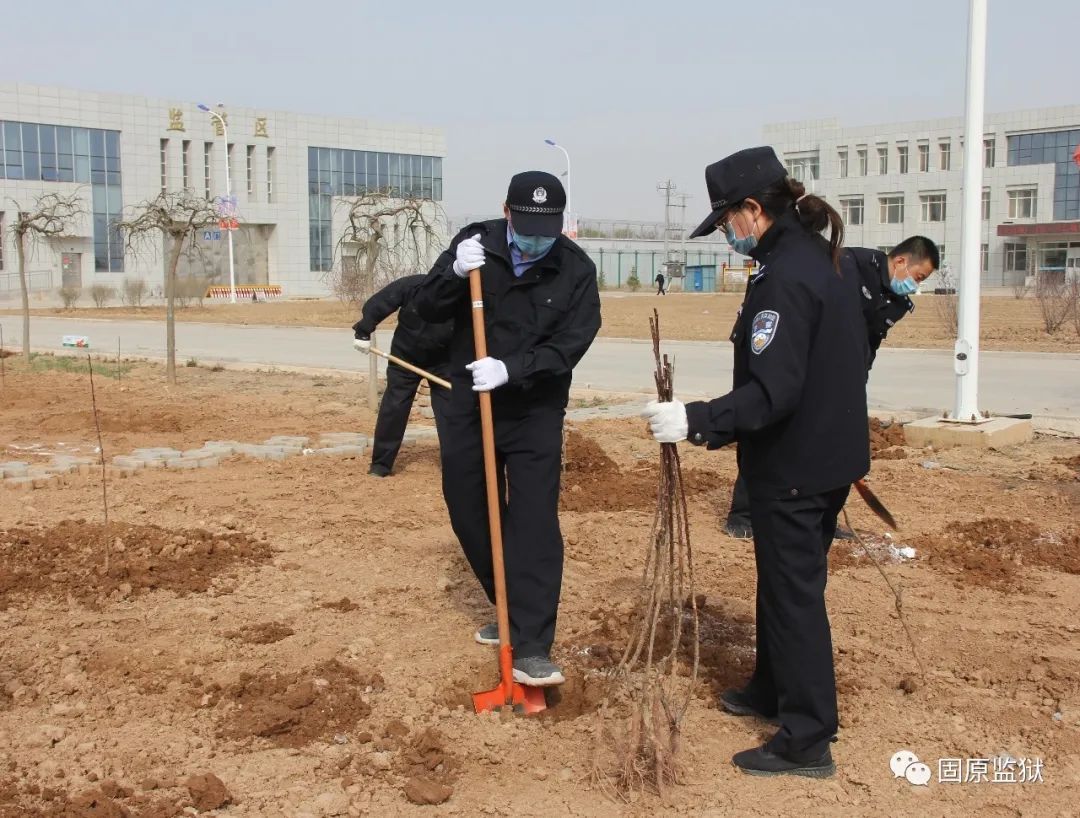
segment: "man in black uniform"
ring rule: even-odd
[[[893,326],[915,308],[909,296],[939,267],[939,253],[935,244],[925,236],[916,235],[908,238],[892,249],[888,255],[878,250],[855,247],[845,248],[841,255],[841,271],[847,280],[859,285],[868,341],[867,378],[880,346]],[[753,535],[750,514],[750,500],[745,481],[740,474],[734,483],[731,506],[725,525],[725,530],[732,538],[749,539]],[[842,527],[838,527],[838,537],[851,539],[852,534]]]
[[[452,322],[427,322],[420,317],[413,302],[413,294],[425,278],[422,274],[397,279],[376,293],[363,304],[361,320],[354,324],[354,348],[366,354],[370,353],[372,335],[379,324],[394,313],[398,312],[398,321],[391,343],[391,354],[437,376],[445,377],[449,358],[449,346],[452,330]],[[414,399],[422,377],[391,362],[386,369],[386,386],[380,405],[375,430],[369,474],[379,477],[389,477],[401,446]],[[438,431],[443,410],[449,398],[446,389],[430,383],[431,401]]]
[[[655,283],[657,284],[657,295],[666,295],[665,284],[666,279],[662,272],[656,275]]]
[[[712,212],[690,237],[711,233],[718,226],[731,226],[739,238],[752,238],[751,255],[759,264],[734,330],[734,374],[732,391],[712,401],[651,403],[644,412],[655,439],[663,444],[684,440],[714,449],[736,440],[751,499],[757,579],[756,607],[757,649],[754,674],[744,689],[724,691],[720,700],[729,711],[770,719],[780,726],[765,745],[736,754],[732,760],[739,769],[755,775],[792,774],[824,778],[835,771],[829,747],[838,727],[832,645],[824,594],[827,578],[827,556],[838,516],[852,484],[870,470],[865,387],[866,333],[861,321],[858,291],[834,266],[842,235],[842,219],[822,198],[806,194],[802,184],[791,178],[770,147],[742,150],[705,169]],[[831,242],[825,247],[819,232],[830,226]]]
[[[512,177],[504,206],[504,218],[469,225],[455,237],[414,296],[419,314],[428,321],[454,320],[450,368],[453,389],[440,433],[444,496],[455,533],[472,568],[491,602],[495,600],[477,391],[492,391],[496,455],[499,468],[505,561],[515,680],[530,685],[562,684],[562,671],[550,661],[562,578],[563,546],[558,517],[563,422],[573,369],[589,348],[602,323],[595,265],[580,247],[561,234],[565,192],[557,177],[532,170]],[[489,358],[475,360],[468,275],[474,268],[480,268]],[[481,644],[498,644],[497,626],[488,623],[474,635]]]

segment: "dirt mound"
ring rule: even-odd
[[[873,416],[868,419],[869,425],[871,455],[872,459],[903,459],[907,456],[901,447],[906,446],[906,439],[902,424],[892,421],[884,422]]]
[[[117,523],[106,525],[69,519],[49,528],[35,529],[18,528],[0,531],[0,609],[5,609],[16,597],[41,595],[59,598],[72,597],[84,603],[103,604],[108,596],[120,599],[159,589],[182,594],[206,592],[214,578],[235,566],[261,563],[270,559],[271,547],[237,532],[213,534],[204,530],[170,531],[153,525],[141,526]],[[106,549],[110,556],[106,571]]]
[[[332,660],[296,673],[242,674],[237,682],[223,689],[215,683],[203,689],[196,679],[192,683],[200,700],[217,709],[220,723],[219,733],[222,737],[242,740],[256,737],[268,739],[279,746],[298,747],[319,739],[327,739],[353,728],[370,715],[372,709],[365,696],[383,691],[384,684],[380,674],[366,676],[336,660]]]
[[[925,555],[928,564],[959,574],[962,582],[1003,590],[1015,589],[1022,586],[1022,572],[1025,567],[1039,567],[1071,574],[1080,574],[1080,532],[1073,530],[1062,532],[1045,532],[1032,522],[994,518],[989,518],[967,523],[949,523],[941,534],[928,535],[914,541],[915,549]]]
[[[262,645],[275,643],[295,634],[294,630],[286,625],[276,622],[266,622],[253,625],[245,626],[237,630],[229,631],[223,634],[227,638],[240,640],[248,644]]]
[[[624,470],[593,440],[574,430],[570,430],[567,435],[560,503],[561,510],[575,512],[616,511],[653,508],[656,503],[659,478],[659,465],[654,462],[645,463],[637,468]],[[688,498],[716,491],[730,491],[731,480],[706,470],[686,468],[681,471]]]
[[[715,699],[725,689],[745,683],[754,667],[754,629],[750,620],[733,614],[722,601],[699,593],[697,597],[699,645],[699,678],[704,682]],[[629,644],[631,628],[636,620],[636,614],[628,614],[625,608],[619,609],[599,609],[591,612],[590,619],[599,621],[599,626],[575,652],[574,661],[587,668],[601,670],[616,667]],[[604,697],[598,684],[584,685],[580,691],[569,687],[569,676],[566,689],[571,701],[584,700],[583,712],[595,710]],[[680,660],[689,674],[694,654],[694,638],[691,620],[688,613],[683,623],[680,641]],[[658,623],[656,649],[662,656],[668,652],[673,629],[671,620]]]
[[[1073,471],[1077,472],[1077,477],[1080,478],[1080,454],[1070,457],[1060,457],[1054,458],[1053,463],[1065,466]]]
[[[167,433],[185,432],[190,424],[184,416],[178,413],[162,409],[142,410],[132,407],[116,409],[99,409],[98,414],[102,433],[160,432]],[[84,411],[69,411],[55,413],[42,418],[37,427],[42,433],[69,433],[74,430],[95,431],[93,412],[89,408]]]
[[[52,787],[39,785],[27,777],[17,778],[13,776],[0,782],[0,818],[174,818],[188,814],[185,810],[198,804],[184,794],[176,798],[169,798],[138,791],[109,780],[103,781],[99,786],[74,794]]]

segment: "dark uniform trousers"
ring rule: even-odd
[[[737,476],[733,486],[731,505],[727,519],[727,525],[744,525],[752,528],[751,521],[750,496],[745,480],[740,472]]]
[[[421,377],[393,363],[389,363],[386,370],[386,385],[380,404],[375,428],[372,450],[372,466],[384,466],[388,471],[392,469],[398,455]],[[440,439],[442,435],[440,419],[449,400],[449,392],[444,388],[431,384],[431,402]]]
[[[496,401],[494,416],[495,442],[512,644],[517,657],[548,655],[554,639],[563,567],[563,544],[558,515],[564,409],[553,407],[539,407],[501,412]],[[495,596],[479,412],[456,401],[444,418],[440,434],[444,494],[452,527],[474,572],[492,604]]]
[[[820,758],[839,729],[830,627],[825,602],[829,549],[836,531],[837,519],[851,488],[847,486],[824,493],[806,497],[777,499],[750,495],[750,503],[757,571],[756,618],[756,668],[744,693],[761,713],[778,716],[781,726],[766,748],[796,762]]]

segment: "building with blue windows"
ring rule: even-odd
[[[119,289],[124,278],[143,278],[153,291],[162,289],[165,252],[132,254],[126,251],[124,238],[114,225],[125,212],[165,191],[186,189],[223,203],[223,216],[235,212],[234,261],[237,284],[278,284],[285,296],[316,296],[328,294],[327,273],[341,263],[344,199],[375,190],[430,199],[434,215],[443,196],[444,135],[439,129],[230,106],[214,110],[224,116],[224,124],[197,107],[197,100],[168,100],[11,83],[0,85],[0,300],[19,292],[16,255],[9,228],[17,210],[29,209],[37,197],[50,192],[79,195],[86,216],[65,235],[36,248],[28,263],[30,289],[36,293],[51,293],[62,286],[85,288],[101,282]],[[218,225],[199,232],[194,250],[185,254],[178,274],[228,284],[227,230]],[[428,249],[432,260],[440,248],[441,239]],[[227,198],[227,176],[233,200]]]
[[[766,126],[763,138],[777,149],[790,171],[809,188],[828,197],[845,219],[847,245],[889,249],[907,236],[918,233],[936,240],[954,274],[959,272],[964,123],[960,118],[846,127],[834,120],[786,123]],[[1080,142],[1080,105],[986,115],[980,149],[983,164],[981,281],[985,287],[1003,287],[1039,277],[1080,277],[1080,168],[1072,158]]]

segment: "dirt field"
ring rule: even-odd
[[[0,818],[174,816],[201,810],[225,816],[710,814],[740,816],[799,815],[1071,816],[1080,797],[1080,441],[1051,438],[997,453],[911,451],[896,427],[878,428],[872,485],[901,522],[891,541],[857,498],[849,505],[853,523],[903,592],[904,612],[928,672],[922,680],[883,580],[857,543],[836,542],[829,592],[843,728],[833,751],[840,771],[829,781],[755,779],[734,772],[729,756],[764,739],[767,726],[723,714],[715,693],[744,679],[752,665],[754,567],[751,543],[726,538],[719,527],[735,470],[733,451],[684,450],[699,593],[704,594],[702,683],[685,725],[685,785],[621,804],[590,784],[593,716],[628,627],[655,497],[656,450],[637,420],[574,423],[563,489],[566,571],[556,653],[569,681],[541,718],[474,716],[467,695],[496,682],[495,654],[472,643],[472,631],[492,616],[454,541],[440,496],[437,450],[430,442],[405,450],[391,480],[366,477],[366,459],[227,460],[216,469],[143,471],[108,484],[111,524],[103,526],[100,482],[91,474],[31,492],[0,491]],[[107,455],[142,446],[196,447],[209,439],[263,440],[271,435],[370,430],[373,421],[354,382],[182,367],[178,388],[166,389],[159,369],[143,364],[96,384]],[[85,375],[60,371],[23,375],[9,367],[0,400],[0,460],[25,459],[55,450],[92,452],[96,442]],[[1042,783],[939,783],[938,758],[991,759],[1041,759]],[[935,772],[927,788],[892,777],[888,759],[901,748],[912,751]],[[899,546],[914,547],[915,559],[892,561]]]
[[[654,307],[661,310],[667,339],[681,340],[727,341],[742,296],[726,294],[672,294],[664,297],[605,292],[602,303],[603,323],[601,335],[605,337],[648,338],[648,318]],[[1037,303],[1032,297],[1020,301],[1010,297],[987,297],[982,300],[981,326],[982,344],[984,349],[1057,352],[1080,352],[1080,336],[1071,324],[1067,324],[1052,336],[1045,334]],[[192,306],[177,312],[178,320],[250,324],[301,325],[349,327],[360,317],[356,310],[333,301],[288,301],[253,304],[208,304],[203,307]],[[929,295],[916,298],[917,309],[896,326],[887,342],[890,346],[924,348],[952,348],[956,331],[948,331],[940,316],[943,298]],[[73,312],[60,309],[33,311],[40,315],[164,319],[164,307],[149,307],[138,310],[117,307],[100,309],[81,308]]]

